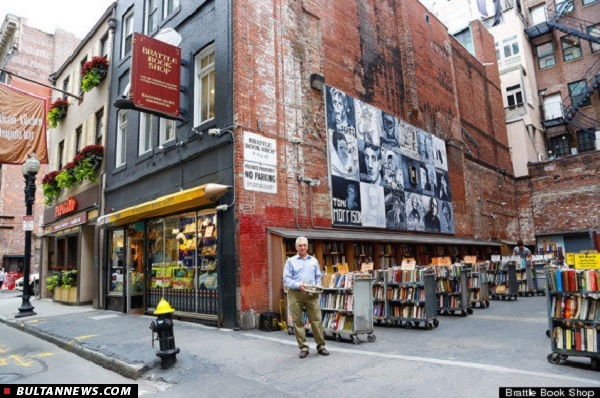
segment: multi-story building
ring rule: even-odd
[[[219,0],[191,2],[130,0],[117,2],[110,103],[120,104],[108,112],[106,146],[105,213],[98,221],[107,239],[100,260],[100,306],[123,311],[153,311],[162,296],[174,306],[177,316],[228,326],[254,327],[257,313],[277,309],[283,297],[281,276],[284,262],[297,236],[306,235],[312,242],[311,250],[323,264],[349,263],[349,269],[360,269],[362,262],[373,262],[375,267],[385,267],[411,257],[426,265],[432,256],[445,255],[457,258],[469,254],[485,259],[503,249],[500,240],[516,240],[521,227],[514,187],[493,39],[478,21],[470,26],[474,47],[472,55],[417,1],[400,2],[352,1],[341,7],[334,2],[238,1]],[[181,49],[181,112],[174,122],[167,116],[126,106],[133,69],[134,33],[161,38],[167,37]],[[342,139],[349,152],[340,149]]]
[[[0,30],[0,66],[4,71],[0,71],[0,82],[10,85],[41,98],[50,98],[51,94],[49,83],[45,78],[72,52],[79,42],[75,36],[59,29],[52,35],[27,25],[26,19],[9,14],[4,17]],[[8,272],[22,273],[24,253],[22,218],[25,213],[25,206],[23,190],[26,184],[19,165],[2,164],[0,171],[0,254],[2,258],[1,266]],[[41,190],[37,189],[34,211],[35,227],[33,233],[31,267],[32,273],[38,272],[41,245],[43,202]],[[37,178],[39,186],[47,165],[42,165]],[[36,84],[36,81],[47,86]]]
[[[94,262],[101,244],[98,240],[95,227],[103,199],[100,184],[103,177],[103,160],[106,120],[109,109],[110,73],[114,28],[114,15],[116,4],[111,4],[92,29],[64,62],[50,76],[55,88],[51,107],[69,105],[59,116],[55,126],[49,126],[48,147],[50,160],[49,172],[42,177],[45,207],[43,220],[44,238],[42,257],[43,272],[42,287],[46,287],[46,277],[65,271],[77,271],[68,295],[60,296],[61,289],[53,289],[57,300],[79,304],[92,303],[97,295],[99,277],[98,268]]]

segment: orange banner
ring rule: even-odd
[[[28,153],[35,152],[38,160],[42,163],[48,163],[48,158],[46,140],[46,103],[45,99],[37,97],[15,88],[0,83],[0,163],[15,164],[21,164],[26,160]]]

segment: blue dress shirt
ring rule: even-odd
[[[309,255],[303,259],[299,255],[295,255],[287,260],[284,268],[283,277],[283,281],[285,286],[291,289],[299,289],[300,284],[321,285],[322,275],[318,261],[313,256]]]

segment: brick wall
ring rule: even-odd
[[[331,221],[323,93],[310,88],[309,76],[314,72],[325,76],[326,83],[453,143],[448,149],[450,181],[456,213],[456,233],[462,236],[490,236],[479,227],[488,220],[473,219],[473,210],[479,196],[490,198],[498,197],[497,190],[489,187],[497,183],[496,170],[510,167],[499,78],[471,57],[446,31],[445,27],[416,0],[384,2],[372,1],[348,1],[343,4],[322,0],[290,1],[286,0],[234,2],[234,63],[234,110],[241,132],[250,131],[278,141],[278,194],[274,195],[242,190],[243,151],[238,133],[236,168],[238,199],[241,312],[269,310],[269,260],[260,253],[268,253],[266,227],[302,228],[331,227]],[[483,63],[495,59],[493,39],[487,32],[478,30],[476,40],[486,40],[481,46]],[[462,134],[464,125],[468,127],[480,150],[472,155]],[[299,175],[320,179],[320,186],[311,188],[297,179]],[[492,236],[507,236],[501,227]]]

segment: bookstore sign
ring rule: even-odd
[[[276,140],[263,137],[263,136],[249,132],[244,132],[244,189],[246,190],[277,194],[277,157]]]
[[[574,265],[576,269],[600,269],[600,253],[579,253],[573,255],[574,259]]]

